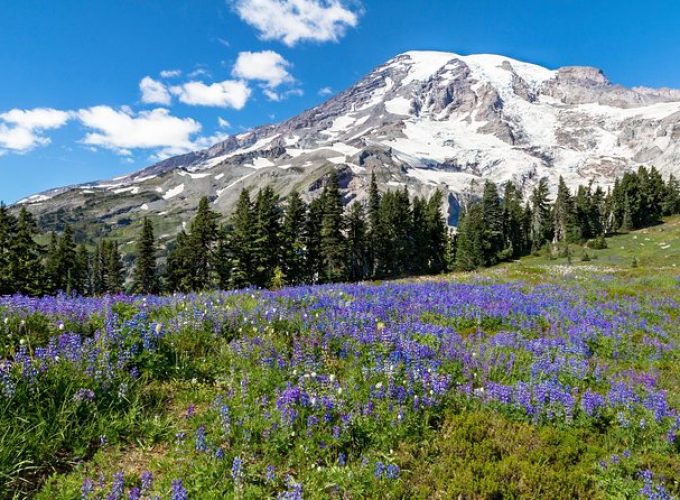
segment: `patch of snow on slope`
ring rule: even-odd
[[[357,120],[353,117],[347,115],[341,116],[335,119],[332,124],[328,129],[323,132],[331,135],[348,130]]]
[[[208,173],[192,173],[180,171],[178,174],[185,177],[188,176],[192,179],[199,179],[203,178],[208,177],[212,174]]]
[[[409,115],[411,107],[411,101],[404,97],[398,97],[391,100],[385,102],[385,107],[388,112],[397,115]]]
[[[42,195],[38,194],[39,195],[33,195],[23,199],[22,199],[16,203],[19,204],[30,204],[39,203],[47,201],[51,199],[51,196]]]
[[[252,159],[252,163],[242,165],[246,167],[258,169],[272,167],[275,165],[272,161],[266,158],[260,157]]]
[[[166,200],[170,199],[184,192],[185,185],[183,183],[179,185],[167,191],[167,193],[162,197]]]
[[[452,53],[433,51],[413,51],[403,54],[409,56],[410,61],[408,75],[401,81],[402,85],[407,85],[414,81],[424,81],[428,79],[449,62],[453,59],[458,59],[461,57]]]
[[[680,111],[680,102],[665,102],[631,108],[619,108],[596,103],[584,104],[577,106],[576,109],[593,115],[610,117],[610,118],[621,121],[631,118],[655,119],[660,120]]]

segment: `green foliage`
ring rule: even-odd
[[[157,269],[156,244],[154,234],[153,224],[149,218],[145,217],[143,221],[141,233],[137,245],[137,256],[133,276],[133,281],[132,288],[135,293],[146,294],[154,294],[160,292],[159,279]]]

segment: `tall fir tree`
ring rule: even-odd
[[[671,173],[665,186],[661,207],[663,215],[668,216],[678,214],[680,214],[680,183]]]
[[[280,218],[281,214],[278,204],[279,200],[271,187],[267,186],[258,192],[255,203],[252,248],[252,256],[254,263],[254,273],[253,280],[255,285],[262,287],[270,287],[275,269],[280,266],[281,247],[280,242]]]
[[[321,236],[324,213],[325,200],[323,196],[319,196],[311,201],[308,208],[305,224],[304,238],[305,252],[305,270],[306,268],[305,281],[308,283],[316,283],[324,278],[324,263],[322,251]]]
[[[105,289],[107,293],[115,294],[122,292],[124,283],[124,268],[119,248],[118,242],[114,240],[112,241],[105,240],[104,251],[104,257],[106,266],[105,271]]]
[[[446,270],[447,266],[445,254],[446,255],[448,239],[448,229],[446,221],[442,213],[441,208],[444,202],[443,193],[438,188],[431,196],[426,205],[425,210],[425,220],[426,248],[418,248],[417,251],[424,251],[427,255],[427,263],[426,272],[433,274],[437,274]]]
[[[91,269],[91,261],[89,252],[86,246],[81,243],[76,249],[74,274],[73,285],[73,290],[75,293],[83,296],[92,294],[90,281]]]
[[[374,171],[372,171],[370,181],[368,203],[367,209],[368,215],[368,242],[369,274],[373,277],[380,266],[378,260],[381,250],[380,248],[384,239],[381,233],[380,214],[381,195],[377,185],[376,177]]]
[[[320,245],[321,249],[321,257],[323,268],[322,281],[327,282],[337,282],[343,280],[346,276],[345,246],[346,242],[343,232],[344,227],[343,206],[337,173],[333,168],[326,182],[322,196],[323,204],[323,215],[321,221]]]
[[[283,220],[281,233],[282,243],[282,268],[289,284],[296,285],[304,282],[305,272],[305,246],[304,229],[307,213],[307,208],[299,193],[294,189],[287,198],[286,208]]]
[[[505,240],[503,233],[503,219],[502,208],[498,194],[497,186],[491,181],[486,181],[485,184],[481,203],[482,213],[482,226],[484,230],[483,243],[483,252],[482,256],[484,264],[487,266],[495,264],[504,258]]]
[[[557,195],[553,207],[552,216],[553,214],[553,241],[560,244],[577,242],[580,238],[580,231],[576,215],[573,197],[563,178],[560,176],[558,184]]]
[[[189,225],[189,231],[187,240],[189,259],[188,267],[190,271],[189,281],[191,290],[205,290],[213,287],[216,277],[214,270],[214,253],[217,241],[218,224],[219,214],[210,209],[208,197],[202,197],[196,214]]]
[[[9,274],[14,291],[25,295],[36,296],[45,292],[45,285],[44,281],[45,275],[42,260],[42,250],[34,238],[37,233],[37,226],[31,213],[22,206],[17,222],[16,231],[11,244]]]
[[[524,222],[524,210],[522,206],[522,197],[521,192],[516,189],[515,185],[511,182],[507,182],[504,189],[503,203],[502,208],[503,231],[505,242],[505,247],[502,253],[502,261],[511,258],[517,259],[526,253],[526,248],[523,220]]]
[[[539,181],[538,185],[533,189],[530,200],[531,206],[531,220],[530,231],[531,251],[535,253],[539,251],[546,243],[552,239],[552,227],[551,214],[549,200],[549,188],[547,178],[543,177]]]
[[[233,288],[241,288],[249,286],[253,284],[255,265],[253,257],[254,237],[254,214],[249,192],[244,188],[240,194],[238,202],[235,210],[231,217],[231,237],[230,242],[232,263],[230,275],[230,283]]]
[[[350,209],[347,224],[347,242],[349,261],[349,271],[348,276],[349,280],[354,282],[362,280],[368,276],[369,269],[368,254],[367,226],[363,207],[360,203],[354,202]]]
[[[0,203],[0,295],[8,295],[15,292],[15,285],[12,281],[10,268],[12,257],[12,243],[14,239],[16,230],[16,219],[11,213],[4,203]]]
[[[455,264],[456,269],[466,271],[470,271],[486,265],[485,256],[486,247],[485,236],[486,230],[484,226],[484,215],[482,203],[475,202],[470,205],[460,218],[457,237]]]
[[[148,217],[144,217],[140,236],[137,245],[137,252],[133,276],[132,292],[140,294],[155,294],[159,292],[159,280],[157,268],[157,252],[153,224]]]
[[[178,234],[173,245],[170,247],[167,260],[165,279],[168,291],[191,292],[193,285],[191,262],[191,250],[189,244],[189,238],[186,232],[182,230]]]

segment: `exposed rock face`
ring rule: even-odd
[[[370,171],[375,171],[383,189],[407,187],[413,194],[429,195],[434,189],[446,190],[451,224],[456,222],[462,200],[479,191],[485,178],[500,183],[512,180],[527,191],[542,177],[548,177],[554,186],[561,175],[571,186],[592,181],[608,187],[616,176],[641,163],[653,164],[663,172],[680,174],[680,91],[671,89],[627,88],[612,84],[599,69],[575,66],[551,70],[501,56],[487,55],[462,56],[443,52],[408,52],[386,62],[350,88],[322,104],[284,122],[235,135],[209,149],[169,159],[124,178],[55,190],[25,199],[45,227],[52,227],[65,218],[78,216],[107,232],[144,215],[162,215],[165,235],[169,239],[192,214],[200,196],[208,195],[217,209],[227,214],[233,207],[242,188],[255,188],[270,184],[283,196],[295,188],[310,198],[317,194],[321,179],[333,167],[341,172],[347,200],[365,199]]]

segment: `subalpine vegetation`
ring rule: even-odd
[[[104,239],[91,248],[78,243],[68,224],[60,236],[52,232],[45,247],[37,242],[37,227],[32,215],[23,208],[16,217],[5,207],[0,205],[0,294],[18,293],[35,296],[60,292],[89,296],[122,292],[149,293],[254,287],[279,288],[285,285],[316,284],[437,274],[454,270],[474,270],[542,251],[556,257],[569,255],[570,245],[577,244],[593,249],[607,247],[605,236],[658,224],[663,216],[680,213],[680,184],[672,175],[665,182],[655,168],[640,167],[637,172],[626,173],[607,193],[595,185],[581,186],[573,193],[560,178],[555,199],[551,202],[549,184],[542,178],[527,200],[513,183],[499,187],[486,181],[481,199],[464,207],[456,233],[449,232],[441,210],[443,193],[437,192],[428,199],[410,198],[406,189],[380,192],[372,176],[367,203],[353,202],[345,209],[336,173],[329,174],[321,195],[307,204],[296,191],[281,200],[269,186],[254,193],[244,190],[233,213],[226,218],[211,209],[207,197],[201,200],[194,218],[171,245],[163,266],[159,266],[159,250],[150,218],[143,221],[131,270],[124,267],[118,242]]]

